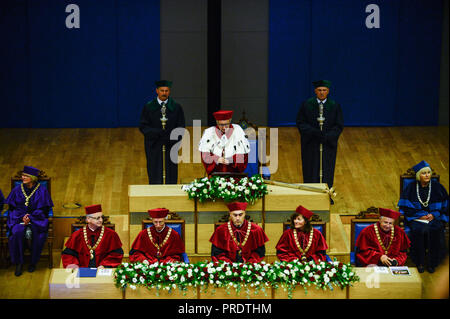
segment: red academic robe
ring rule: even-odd
[[[115,231],[107,227],[104,227],[104,234],[102,239],[95,251],[95,259],[96,267],[102,266],[114,268],[121,264],[123,256],[122,244],[119,237]],[[64,269],[69,265],[78,265],[78,267],[89,267],[90,257],[90,253],[84,238],[83,227],[73,233],[66,244],[66,248],[61,255]],[[97,228],[93,233],[87,226],[87,237],[90,242],[93,235],[95,237],[93,242],[97,242],[101,232],[101,227]],[[91,241],[90,244],[93,246]]]
[[[356,257],[361,264],[365,266],[373,264],[381,266],[380,257],[385,254],[377,238],[375,231],[374,224],[363,229],[358,237],[356,241],[357,252]],[[405,264],[407,257],[407,250],[410,246],[410,241],[403,229],[395,225],[394,226],[394,239],[388,251],[387,256],[392,259],[396,259],[399,266],[403,266]],[[378,221],[377,226],[379,230],[380,238],[386,248],[389,244],[391,233],[390,231],[386,233],[381,228]]]
[[[301,260],[302,254],[298,248],[296,244],[294,236],[293,229],[287,229],[282,235],[279,241],[276,246],[277,256],[280,261],[286,261],[288,262],[296,260]],[[328,248],[326,241],[322,234],[319,230],[313,228],[313,234],[312,243],[309,249],[306,254],[308,261],[312,259],[316,262],[321,261],[326,261],[326,257],[325,253]],[[307,247],[310,234],[299,230],[294,231],[297,231],[298,239],[300,245],[303,250]]]
[[[211,173],[216,172],[241,173],[246,169],[248,162],[248,154],[235,154],[230,158],[226,159],[231,163],[227,165],[218,163],[219,156],[211,153],[205,152],[201,152],[201,156],[202,162],[208,175],[211,176]],[[234,128],[230,127],[226,133],[227,138],[229,138],[233,132]],[[216,133],[219,138],[221,138],[223,134],[216,126]]]
[[[236,255],[239,249],[231,236],[228,227],[228,222],[219,226],[210,238],[210,242],[216,247],[222,251],[220,254],[214,255],[212,257],[212,261],[218,261],[220,260],[228,262],[236,262]],[[261,262],[264,258],[264,256],[260,256],[256,250],[261,247],[269,240],[263,229],[259,226],[251,222],[251,227],[249,237],[247,241],[243,247],[241,247],[241,255],[244,262],[256,263]],[[239,243],[243,243],[247,231],[249,222],[246,219],[240,228],[235,227],[231,221],[230,223],[236,240],[239,236]]]
[[[160,256],[157,256],[157,249],[153,243],[150,240],[147,229],[143,229],[138,235],[134,241],[130,253],[130,262],[141,262],[146,260],[150,263],[154,263],[158,262],[162,263],[175,262],[181,262],[182,260],[181,254],[185,253],[185,246],[181,237],[173,228],[167,241],[160,249]],[[170,227],[166,225],[162,232],[158,233],[153,225],[149,228],[152,235],[153,240],[156,244],[161,245],[166,237]]]

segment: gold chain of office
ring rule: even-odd
[[[374,226],[374,227],[377,238],[378,242],[379,240],[380,245],[384,251],[387,256],[389,249],[390,248],[394,238],[394,225],[392,225],[390,239],[388,247],[385,247],[381,239],[377,225],[376,223]]]
[[[233,240],[239,249],[238,254],[241,255],[241,251],[242,249],[245,245],[249,237],[250,232],[251,228],[251,224],[252,223],[248,222],[248,226],[246,234],[243,242],[242,243],[242,244],[239,243],[234,235],[231,225],[231,223],[229,220],[228,225],[228,229],[231,236]]]
[[[148,227],[147,230],[148,235],[151,242],[157,249],[157,257],[160,257],[161,255],[160,249],[165,245],[169,238],[172,231],[172,227],[171,229],[170,226],[167,234],[161,245],[156,244],[153,239],[153,237],[151,233],[150,227]]]
[[[23,185],[24,185],[22,182],[21,186],[21,190],[23,195],[24,195],[25,199],[25,206],[27,206],[28,208],[30,198],[31,198],[40,186],[40,183],[38,183],[36,187],[31,193],[29,196],[27,196]]]
[[[298,239],[298,235],[296,229],[293,229],[294,239],[297,247],[302,254],[302,261],[306,261],[306,254],[310,248],[312,244],[312,242],[314,230],[315,229],[311,228],[307,245],[305,249],[303,250],[300,244]]]
[[[94,257],[94,252],[100,243],[103,237],[104,233],[104,226],[102,226],[102,227],[99,238],[98,239],[94,246],[90,247],[89,242],[87,236],[87,226],[84,226],[83,229],[83,233],[85,241],[90,253],[90,259],[92,260]]]

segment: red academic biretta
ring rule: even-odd
[[[392,209],[380,208],[379,209],[380,216],[383,216],[391,218],[395,220],[399,217],[400,217],[401,213],[393,210]]]
[[[102,212],[102,208],[100,204],[96,204],[96,205],[85,206],[85,209],[86,215],[94,214],[100,212]]]
[[[300,205],[296,208],[296,212],[300,214],[305,218],[309,220],[311,217],[312,215],[313,217],[313,212],[312,212],[309,210]]]
[[[227,206],[230,212],[240,210],[245,211],[248,204],[247,202],[235,202],[227,204]]]
[[[151,218],[165,218],[167,215],[169,211],[168,209],[164,208],[158,208],[154,209],[148,210],[148,212]]]
[[[219,110],[221,111],[214,112],[213,115],[216,120],[227,120],[232,118],[233,112],[234,111],[224,110]]]

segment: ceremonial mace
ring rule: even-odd
[[[309,191],[328,194],[330,197],[334,197],[337,195],[335,191],[334,187],[330,188],[326,185],[325,188],[321,188],[308,185],[300,184],[294,184],[276,181],[272,180],[264,179],[264,181],[266,184],[296,189]]]
[[[164,143],[162,147],[163,161],[163,184],[166,184],[166,163],[165,159],[166,153],[166,148]],[[168,119],[166,117],[166,103],[162,102],[163,106],[161,108],[162,117],[161,119],[162,129],[165,130],[166,123]]]
[[[321,101],[319,111],[319,116],[317,119],[317,120],[319,123],[320,129],[322,133],[323,130],[323,124],[325,120],[325,119],[323,116],[323,104]],[[323,145],[321,141],[320,146],[320,174],[319,172],[320,179],[320,183],[322,183],[323,175]]]

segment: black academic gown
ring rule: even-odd
[[[166,184],[177,184],[178,165],[170,160],[170,149],[183,138],[179,135],[178,140],[170,140],[170,132],[177,127],[185,128],[185,119],[182,107],[176,101],[169,97],[166,107],[166,118],[168,118],[165,130],[162,129],[161,118],[161,108],[156,98],[146,104],[143,109],[140,121],[140,131],[144,134],[145,149],[147,161],[147,168],[149,180],[149,184],[163,184],[163,157],[162,146],[166,144],[166,153],[165,157],[166,165]],[[178,150],[180,145],[177,145]]]
[[[297,114],[296,125],[299,130],[301,138],[301,152],[303,175],[303,183],[316,183],[320,182],[320,143],[323,143],[323,183],[327,183],[331,189],[334,179],[334,173],[337,151],[338,139],[343,129],[344,125],[342,110],[338,103],[328,98],[324,106],[324,115],[325,119],[321,133],[319,123],[317,119],[319,116],[319,105],[315,97],[303,102]]]

